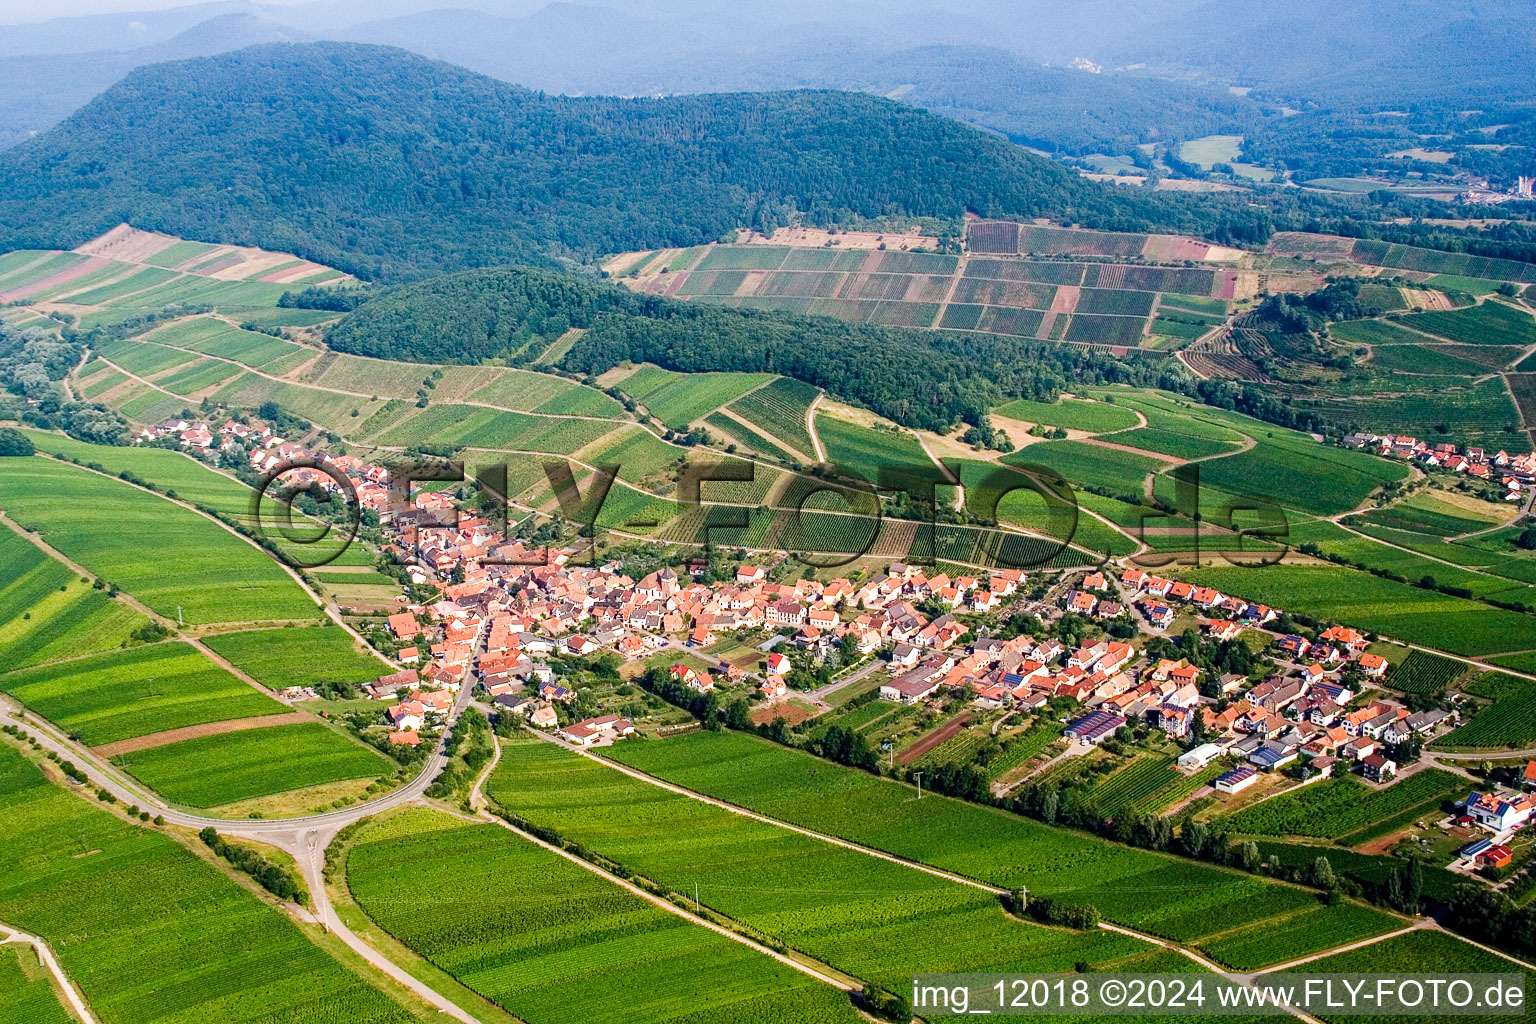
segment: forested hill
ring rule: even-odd
[[[772,228],[797,208],[818,222],[853,213],[958,216],[966,207],[989,216],[1041,215],[1128,226],[1167,203],[1117,195],[987,133],[890,101],[861,94],[807,91],[636,99],[558,97],[536,93],[396,49],[358,44],[271,44],[138,69],[52,130],[0,156],[0,249],[75,245],[120,222],[192,238],[289,251],[372,278],[401,278],[421,272],[699,243],[742,225]]]
[[[780,373],[809,382],[908,426],[943,430],[960,421],[985,426],[987,409],[1009,395],[1051,399],[1067,384],[1119,382],[1176,386],[1179,364],[1134,356],[1123,360],[1084,346],[1029,342],[1014,338],[849,324],[825,318],[727,308],[638,294],[619,286],[536,269],[504,267],[455,273],[386,290],[334,325],[325,341],[335,350],[398,360],[477,363],[492,357],[527,363],[570,327],[588,328],[562,359],[564,368],[595,375],[623,361],[650,362],[684,372],[727,370]]]

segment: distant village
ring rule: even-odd
[[[1442,469],[1466,475],[1470,478],[1498,484],[1506,501],[1522,501],[1531,483],[1536,482],[1536,454],[1511,455],[1502,450],[1489,454],[1484,448],[1475,446],[1462,447],[1446,442],[1432,444],[1410,436],[1381,435],[1366,433],[1353,433],[1342,439],[1346,448],[1369,451],[1380,456],[1408,461],[1427,469]]]

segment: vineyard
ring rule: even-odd
[[[173,1019],[184,1024],[271,1024],[275,992],[293,1021],[365,1020],[371,1024],[406,1024],[415,1018],[332,959],[284,915],[155,829],[127,823],[48,783],[38,770],[8,746],[0,749],[0,873],[7,881],[0,895],[0,920],[48,939],[66,975],[81,989],[98,1019],[116,1024],[152,1024]]]
[[[1487,671],[1462,687],[1466,693],[1491,699],[1494,703],[1480,708],[1472,719],[1432,744],[1436,749],[1467,750],[1528,747],[1536,742],[1536,688],[1526,681],[1501,673]]]
[[[360,906],[386,931],[469,988],[531,1024],[576,1024],[591,1019],[592,1006],[604,1006],[603,1019],[618,1022],[693,1020],[702,1013],[745,1022],[801,1022],[819,1024],[859,1019],[845,996],[755,951],[649,904],[608,881],[497,826],[462,822],[434,810],[412,809],[370,825],[347,856],[347,883]],[[444,903],[429,887],[419,885],[421,865],[428,862],[477,898]]]
[[[1414,649],[1401,664],[1392,669],[1388,681],[1390,685],[1406,693],[1428,694],[1441,692],[1467,669],[1461,662]]]
[[[360,683],[370,681],[391,670],[386,663],[373,656],[359,652],[350,636],[339,627],[329,625],[276,630],[261,630],[231,633],[207,638],[206,645],[237,668],[271,689],[311,685],[321,682],[341,682]]]
[[[1064,399],[1049,404],[1020,398],[994,410],[998,415],[1030,423],[1094,433],[1102,433],[1136,427],[1139,421],[1135,412],[1116,404]]]
[[[11,670],[65,657],[72,658],[117,647],[128,640],[133,630],[147,622],[141,614],[81,581],[61,563],[49,557],[27,539],[5,529],[0,529],[0,620],[0,667]]]
[[[1126,808],[1139,806],[1167,787],[1184,778],[1173,766],[1173,757],[1165,755],[1147,755],[1137,757],[1105,778],[1090,790],[1090,798],[1101,817],[1112,818]]]
[[[1145,949],[1139,941],[1103,932],[1080,934],[1011,921],[988,894],[667,792],[538,740],[505,744],[502,760],[487,789],[493,801],[678,891],[698,889],[700,902],[743,923],[755,933],[773,936],[852,975],[900,991],[915,973],[955,970],[1065,970],[1078,960],[1098,964]],[[832,787],[827,796],[835,802],[838,767],[810,762]],[[622,748],[670,748],[680,737],[650,744],[623,744]]]
[[[1203,947],[1212,957],[1237,970],[1250,971],[1299,958],[1317,949],[1342,945],[1402,927],[1403,921],[1382,911],[1352,903],[1334,907],[1315,906],[1278,921],[1271,921],[1227,932]]]
[[[1382,789],[1373,789],[1353,777],[1341,777],[1318,782],[1272,798],[1234,814],[1226,819],[1235,831],[1246,833],[1340,838],[1386,822],[1394,822],[1406,814],[1410,820],[1415,812],[1432,813],[1441,801],[1466,788],[1463,778],[1452,773],[1432,768],[1413,774]]]

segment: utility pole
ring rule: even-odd
[[[695,913],[697,917],[699,914],[699,904],[698,883],[696,879],[695,886]]]
[[[915,773],[915,776],[918,794],[916,799],[920,800],[922,795],[921,782],[923,772],[920,771]]]
[[[184,627],[184,624],[182,616],[182,606],[178,605],[177,611],[178,623],[178,627]]]

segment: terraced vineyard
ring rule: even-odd
[[[465,823],[435,810],[412,809],[369,825],[347,857],[347,883],[361,907],[387,932],[473,990],[531,1024],[570,1024],[591,1019],[592,1006],[604,1006],[603,1019],[618,1022],[697,1020],[700,1015],[749,1022],[785,1021],[812,1024],[859,1020],[846,996],[757,952],[649,904],[617,886],[495,825]],[[427,888],[414,884],[425,861],[482,895],[447,906]]]
[[[808,458],[814,457],[816,451],[807,427],[809,409],[820,393],[816,388],[792,378],[782,377],[765,386],[751,392],[731,404],[729,408],[744,419],[758,427],[767,438],[781,440]]]

